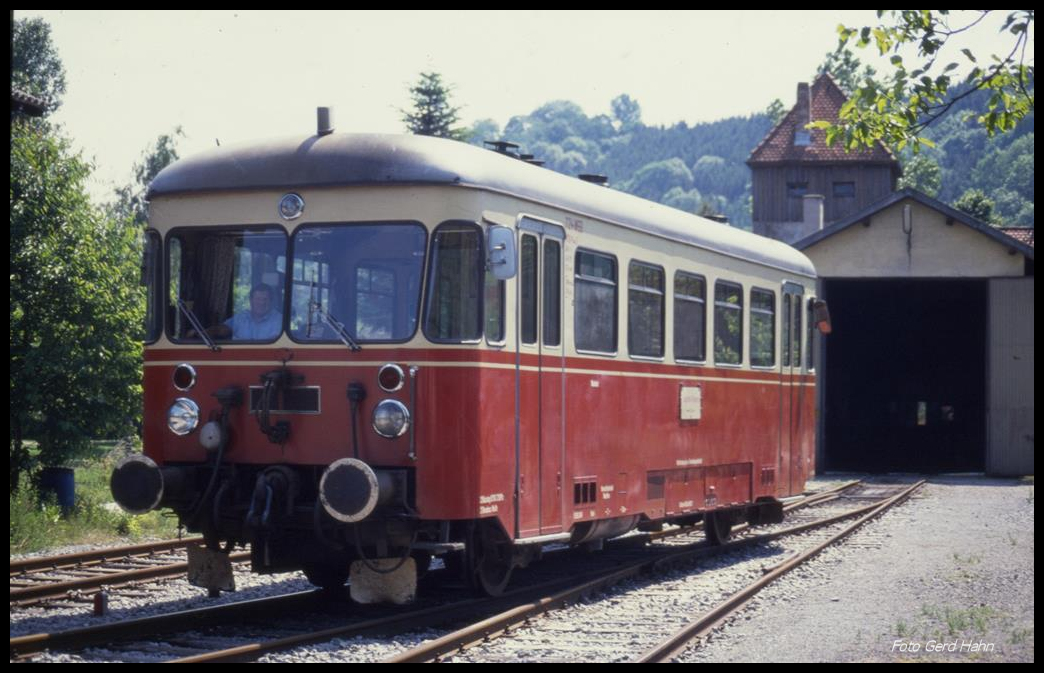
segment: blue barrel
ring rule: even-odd
[[[53,493],[64,514],[71,512],[75,504],[75,487],[74,470],[70,468],[61,468],[51,467],[42,469],[40,477],[40,494],[42,498],[46,498]]]

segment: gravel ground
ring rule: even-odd
[[[866,526],[841,546],[829,549],[798,574],[764,590],[744,612],[697,650],[688,652],[681,660],[689,662],[1005,661],[1032,662],[1034,658],[1034,484],[972,476],[932,478],[914,499]]]
[[[682,661],[1033,661],[1033,483],[972,477],[946,477],[932,479],[918,495],[767,589],[700,647],[684,654]],[[624,661],[636,658],[654,641],[674,631],[674,622],[696,616],[791,553],[786,543],[695,570],[673,572],[653,582],[627,583],[610,593],[536,621],[533,639],[510,637],[454,658],[458,661]],[[11,612],[11,635],[91,624],[140,614],[144,604],[154,613],[212,603],[183,582],[168,582],[134,596],[114,596],[111,617],[89,618],[89,607],[51,607]],[[440,633],[402,634],[399,638],[338,640],[265,657],[262,661],[375,661]],[[307,588],[301,575],[260,577],[236,573],[240,591],[222,597],[222,602]],[[41,660],[62,661],[128,660],[126,654],[97,650],[76,656],[46,655]],[[809,484],[819,490],[859,476],[833,475]],[[911,482],[913,477],[876,478],[883,483]],[[159,651],[131,660],[147,661],[165,658]]]

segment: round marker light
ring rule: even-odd
[[[167,424],[170,430],[176,435],[183,436],[192,432],[197,426],[199,422],[200,412],[198,405],[190,399],[186,398],[178,398],[170,408],[168,412]]]
[[[278,208],[280,216],[286,220],[291,220],[296,219],[302,215],[305,206],[304,201],[298,194],[292,193],[288,193],[281,198]]]
[[[378,383],[381,389],[387,392],[395,392],[399,390],[403,387],[405,376],[402,368],[395,364],[384,364],[379,370],[378,377]]]
[[[376,433],[386,438],[396,438],[401,436],[409,429],[410,415],[406,406],[397,400],[387,399],[380,402],[374,410],[372,417],[372,426]]]
[[[195,369],[189,364],[185,363],[180,363],[175,369],[173,375],[173,384],[178,390],[185,391],[189,390],[195,385],[197,374]]]

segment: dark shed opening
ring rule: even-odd
[[[981,471],[985,469],[986,417],[987,280],[954,279],[934,280],[824,280],[824,287],[830,305],[834,331],[826,341],[824,430],[826,445],[832,448],[825,457],[827,470],[952,472]]]

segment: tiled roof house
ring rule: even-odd
[[[849,153],[839,144],[827,147],[824,130],[804,128],[812,121],[836,120],[847,97],[830,75],[822,74],[809,86],[806,82],[798,84],[796,104],[756,147],[747,162],[752,171],[754,232],[791,243],[864,208],[894,191],[901,170],[897,158],[881,143],[876,143],[871,150]]]

